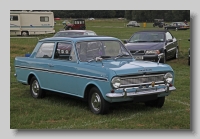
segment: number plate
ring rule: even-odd
[[[134,59],[139,60],[143,60],[143,56],[134,56]]]

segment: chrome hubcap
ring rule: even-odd
[[[37,96],[39,92],[39,85],[37,81],[35,79],[32,84],[32,90],[33,94]]]
[[[99,95],[97,94],[99,93],[93,93],[92,96],[91,100],[91,104],[93,108],[95,111],[99,111],[101,106],[101,99]]]

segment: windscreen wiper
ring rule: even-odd
[[[115,60],[121,57],[126,57],[131,55],[121,54],[119,55],[114,58]]]

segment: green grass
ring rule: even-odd
[[[161,109],[145,107],[144,103],[121,103],[112,106],[109,114],[105,115],[96,115],[90,112],[87,103],[75,98],[72,98],[66,95],[60,95],[57,93],[48,92],[46,97],[43,99],[36,99],[32,98],[29,92],[29,87],[18,83],[15,77],[13,76],[15,72],[14,67],[14,58],[17,56],[24,56],[24,54],[33,50],[38,40],[37,38],[22,38],[18,39],[12,38],[10,40],[10,64],[11,68],[10,77],[10,128],[13,129],[167,129],[165,130],[172,129],[191,129],[190,112],[190,68],[187,64],[188,50],[190,44],[187,40],[190,36],[190,30],[184,31],[170,31],[177,39],[181,39],[179,46],[180,46],[179,59],[167,61],[167,64],[171,65],[175,73],[175,86],[177,90],[172,92],[166,99],[164,106]],[[110,20],[97,20],[93,21],[86,21],[87,30],[93,30],[99,35],[113,36],[123,40],[123,39],[127,39],[136,31],[147,29],[156,29],[152,27],[152,23],[147,23],[147,27],[143,29],[142,22],[140,28],[127,28],[123,26],[126,21]],[[55,27],[56,31],[62,29],[63,25],[58,22]],[[36,36],[40,39],[53,36],[53,34],[44,35]]]

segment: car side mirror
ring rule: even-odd
[[[173,39],[168,39],[167,42],[173,42]]]
[[[128,41],[127,39],[125,40],[124,41],[125,44],[129,42]]]

